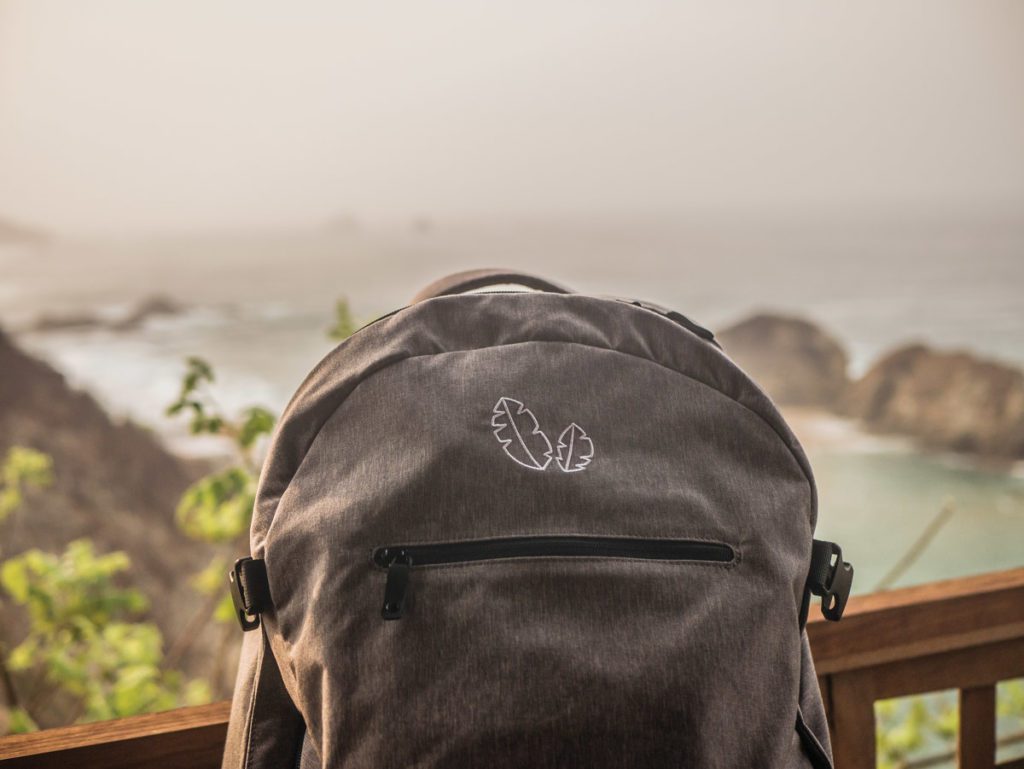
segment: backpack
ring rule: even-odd
[[[327,355],[299,388],[277,425],[260,478],[251,529],[251,556],[237,562],[228,579],[244,638],[223,763],[224,769],[573,768],[832,767],[828,727],[804,629],[812,592],[829,620],[841,617],[853,572],[836,544],[813,540],[817,493],[805,453],[767,396],[721,350],[710,332],[681,315],[647,303],[572,293],[541,278],[504,271],[472,271],[439,280],[406,307],[365,326]],[[481,291],[512,283],[519,291]]]

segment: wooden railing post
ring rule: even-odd
[[[866,677],[859,673],[841,673],[831,676],[831,708],[832,744],[836,769],[876,769],[876,722],[874,708],[874,691]]]
[[[957,754],[960,769],[994,769],[996,745],[996,685],[982,685],[961,689],[959,693],[959,733]]]

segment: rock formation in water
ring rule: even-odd
[[[886,354],[860,379],[851,383],[846,374],[847,356],[839,342],[810,321],[776,315],[761,314],[742,321],[717,335],[727,353],[781,406],[814,406],[856,418],[872,431],[910,436],[926,447],[995,457],[1024,458],[1024,373],[1020,369],[983,359],[966,352],[940,352],[922,345],[908,346]]]
[[[846,413],[859,418],[870,428],[878,431],[910,435],[929,447],[1001,457],[1024,458],[1024,371],[1003,364],[985,360],[966,352],[940,352],[921,345],[912,345],[894,351],[884,356],[850,389],[844,405]]]
[[[142,300],[124,316],[111,320],[93,312],[73,312],[65,314],[45,314],[36,319],[26,330],[32,332],[73,331],[83,331],[100,329],[121,332],[135,331],[152,317],[179,315],[184,308],[174,300],[164,296],[156,295]]]
[[[760,313],[716,334],[718,339],[729,356],[735,361],[780,405],[834,408],[843,398],[848,385],[846,352],[838,341],[814,324],[802,319]]]

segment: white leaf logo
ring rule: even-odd
[[[592,441],[580,426],[573,422],[562,432],[558,439],[557,450],[557,465],[565,472],[577,472],[586,468],[590,463],[594,455],[594,447]]]
[[[541,429],[535,415],[519,401],[508,397],[501,397],[494,408],[491,424],[494,428],[494,434],[507,455],[519,464],[531,469],[544,470],[551,461],[553,451],[550,441]]]

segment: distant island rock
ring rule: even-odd
[[[156,295],[144,299],[127,315],[111,323],[110,327],[114,330],[121,331],[129,331],[137,329],[150,318],[164,316],[175,316],[181,314],[184,309],[178,302],[166,296]]]
[[[847,355],[842,345],[834,338],[815,324],[800,318],[769,314],[757,314],[716,334],[728,354],[780,405],[834,408],[843,398],[849,383],[847,372]]]
[[[46,233],[41,230],[22,224],[13,221],[8,219],[0,218],[0,244],[6,243],[29,244],[37,244],[44,243],[47,239]]]
[[[908,436],[928,448],[1001,458],[1024,459],[1024,372],[1012,366],[983,359],[968,352],[942,352],[917,343],[885,354],[859,379],[851,382],[847,373],[847,356],[841,343],[817,325],[804,319],[772,314],[758,314],[716,334],[724,349],[780,406],[812,406],[857,419],[870,431]]]
[[[165,296],[156,295],[144,299],[125,315],[112,320],[92,312],[76,312],[64,314],[46,314],[39,317],[27,327],[26,331],[41,333],[60,331],[82,331],[99,329],[120,332],[135,331],[152,317],[179,315],[185,309],[174,300]]]
[[[89,312],[74,312],[63,314],[45,314],[41,315],[24,329],[25,331],[42,333],[60,331],[90,330],[105,327],[108,323],[96,314]]]
[[[941,352],[919,344],[898,349],[884,356],[858,381],[850,387],[843,409],[876,431],[911,435],[929,447],[1011,458],[1024,458],[1024,372],[1007,365],[982,359],[968,352]]]

